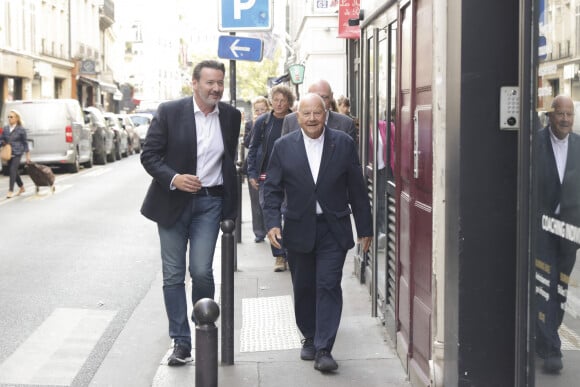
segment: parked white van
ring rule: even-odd
[[[7,123],[7,114],[12,109],[17,110],[21,115],[27,134],[31,159],[32,162],[51,166],[65,167],[69,172],[77,173],[81,164],[88,168],[92,167],[93,163],[92,154],[92,138],[90,128],[85,122],[84,116],[78,101],[73,99],[43,99],[39,100],[26,100],[6,101],[3,107],[1,116]]]

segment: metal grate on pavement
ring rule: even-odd
[[[285,296],[270,297],[248,298],[242,299],[242,326],[240,336],[240,352],[253,352],[294,349],[301,347],[301,336],[296,326],[294,315],[292,298],[289,294]]]

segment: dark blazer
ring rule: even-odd
[[[355,124],[354,120],[350,117],[346,115],[332,111],[330,111],[326,125],[331,128],[342,131],[346,133],[357,143],[357,133]],[[295,112],[286,116],[283,123],[282,130],[282,136],[296,130],[301,129],[297,119],[297,113]]]
[[[550,137],[549,127],[545,127],[539,131],[537,140],[539,161],[537,167],[539,172],[538,179],[538,185],[541,194],[540,211],[547,215],[553,215],[559,202],[560,206],[560,214],[561,219],[575,225],[580,226],[580,136],[573,132],[569,134],[568,143],[568,150],[565,170],[562,183],[560,183],[553,150]]]
[[[354,246],[350,214],[353,213],[358,237],[372,236],[372,218],[369,199],[356,148],[352,139],[343,132],[325,127],[323,152],[317,182],[313,180],[305,149],[302,131],[294,131],[276,141],[271,155],[264,187],[264,206],[263,211],[266,225],[268,230],[275,226],[281,228],[280,208],[286,194],[287,204],[284,221],[283,239],[285,247],[298,252],[311,252],[315,244],[316,232],[316,200],[320,205],[339,246],[347,251]]]
[[[5,125],[2,130],[2,134],[0,137],[0,144],[2,145],[10,143],[12,150],[12,156],[20,156],[25,153],[29,151],[26,129],[20,125],[16,125],[14,129],[8,134],[9,125]]]
[[[568,139],[568,150],[565,170],[563,180],[560,184],[553,148],[551,142],[549,125],[539,131],[536,137],[536,162],[535,166],[536,176],[536,187],[538,187],[538,196],[537,200],[538,206],[536,213],[538,217],[545,215],[556,217],[569,224],[580,227],[580,136],[575,133],[570,133]],[[563,244],[569,244],[574,254],[577,247],[572,242],[568,243],[563,240]],[[560,203],[560,214],[556,216],[555,210]],[[538,223],[537,227],[541,227],[541,223]],[[541,222],[541,217],[536,220]]]
[[[175,174],[196,174],[197,168],[197,147],[196,128],[193,105],[193,97],[190,96],[164,103],[160,105],[150,125],[141,155],[141,162],[145,169],[153,178],[141,208],[141,213],[146,217],[166,227],[170,226],[175,223],[191,198],[193,194],[177,190],[170,190],[170,184]],[[219,102],[219,118],[224,146],[224,155],[222,165],[222,170],[224,185],[224,197],[222,213],[222,219],[235,219],[237,214],[237,181],[235,164],[237,147],[241,123],[241,113],[235,108],[223,102]]]

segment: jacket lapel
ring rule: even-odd
[[[323,174],[330,164],[335,150],[335,143],[334,138],[328,127],[324,127],[324,136],[325,136],[324,140],[322,156],[318,175],[317,184]]]
[[[310,181],[313,189],[316,184],[313,178],[311,169],[310,168],[308,158],[305,147],[304,142],[302,130],[298,130],[295,139],[295,154],[299,160],[303,160],[302,167],[303,171],[305,175],[305,181]]]

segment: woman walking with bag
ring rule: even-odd
[[[26,164],[30,163],[30,155],[28,146],[26,130],[24,129],[20,113],[15,110],[11,110],[8,114],[8,123],[10,124],[4,126],[1,137],[0,136],[2,146],[9,145],[11,146],[11,156],[8,161],[9,179],[9,190],[6,197],[9,198],[13,197],[14,193],[13,194],[14,183],[18,184],[19,190],[16,195],[19,195],[25,191],[23,183],[18,171],[22,154],[26,154]]]

